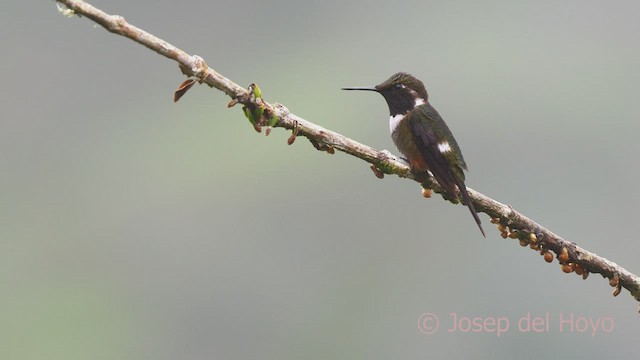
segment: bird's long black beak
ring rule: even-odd
[[[369,91],[373,91],[377,92],[378,91],[376,88],[372,87],[348,87],[340,89],[343,90],[356,90]]]

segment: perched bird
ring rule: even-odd
[[[392,139],[398,149],[407,159],[413,172],[417,173],[430,171],[443,189],[449,196],[456,198],[456,186],[459,190],[463,201],[469,209],[475,220],[482,234],[486,237],[477,213],[466,189],[464,172],[467,167],[460,149],[449,128],[437,111],[428,101],[428,94],[422,81],[406,73],[400,72],[392,75],[389,79],[374,87],[349,87],[342,90],[362,90],[379,92],[385,99],[390,111],[390,118],[389,122]]]

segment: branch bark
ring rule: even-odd
[[[77,15],[87,17],[111,32],[128,38],[163,56],[175,60],[184,74],[223,92],[234,101],[248,105],[264,107],[265,112],[277,117],[276,127],[281,127],[294,131],[288,142],[292,143],[296,135],[308,138],[317,149],[333,153],[333,148],[371,163],[373,171],[381,178],[383,173],[392,174],[416,181],[426,188],[443,193],[437,182],[426,174],[413,174],[407,163],[386,152],[382,152],[337,133],[317,125],[289,112],[286,107],[280,104],[271,104],[251,96],[250,92],[207,66],[201,57],[189,54],[159,38],[126,22],[122,16],[110,15],[81,0],[56,0],[68,8],[62,11],[66,16]],[[468,188],[468,192],[477,211],[488,214],[497,226],[502,237],[518,239],[520,244],[541,253],[548,262],[553,261],[552,251],[559,262],[563,271],[569,273],[573,272],[586,279],[589,273],[598,273],[609,280],[610,286],[614,287],[613,295],[617,296],[623,288],[627,289],[634,298],[640,302],[640,278],[617,264],[584,249],[564,239],[515,210],[511,206],[503,204],[475,190]]]

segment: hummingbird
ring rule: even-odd
[[[469,209],[483,236],[486,237],[479,218],[465,186],[465,173],[467,167],[460,148],[447,125],[435,108],[428,102],[428,94],[422,81],[407,73],[398,72],[382,83],[373,87],[348,87],[341,90],[360,90],[377,92],[383,96],[387,103],[390,113],[389,125],[392,139],[397,148],[409,162],[411,170],[416,173],[430,172],[443,189],[447,195],[457,199],[456,186],[460,193],[463,201]]]

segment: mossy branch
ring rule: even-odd
[[[296,136],[305,136],[319,150],[333,153],[334,149],[352,155],[371,164],[376,176],[381,177],[385,174],[394,174],[404,178],[411,179],[441,194],[441,188],[433,179],[425,174],[413,174],[407,163],[386,152],[382,152],[337,133],[317,125],[289,112],[283,105],[269,103],[210,68],[201,57],[189,54],[161,39],[126,22],[122,16],[110,15],[81,0],[56,0],[67,7],[61,12],[68,16],[77,15],[87,17],[111,32],[128,38],[163,56],[175,60],[184,74],[223,92],[232,99],[231,105],[239,102],[247,106],[260,107],[270,119],[278,118],[274,126],[292,130],[292,134],[287,141],[292,144]],[[615,263],[586,250],[564,239],[515,210],[511,206],[503,204],[475,190],[468,188],[469,194],[477,210],[489,215],[498,228],[502,237],[517,239],[521,245],[541,253],[548,262],[553,261],[553,252],[561,265],[563,272],[575,273],[586,279],[589,273],[597,273],[608,279],[610,286],[614,287],[613,295],[617,296],[624,287],[636,300],[640,302],[640,278]],[[183,91],[178,97],[188,90],[189,85]]]

